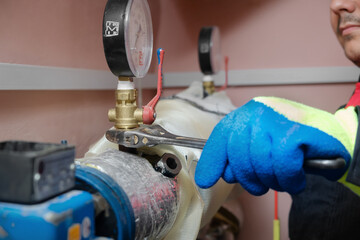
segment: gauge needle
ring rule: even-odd
[[[142,28],[141,29],[141,25],[139,25],[138,30],[136,34],[136,37],[134,45],[136,48],[138,40],[140,36]]]

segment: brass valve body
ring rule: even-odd
[[[215,92],[215,88],[214,81],[203,81],[203,87],[205,94],[203,95],[207,96],[213,94]]]
[[[142,109],[137,108],[137,89],[121,89],[116,91],[115,95],[116,97],[116,106],[114,109],[110,109],[108,113],[109,120],[112,122],[115,122],[115,128],[120,129],[129,129],[138,127],[142,122]]]

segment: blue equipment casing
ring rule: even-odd
[[[73,190],[45,202],[37,204],[29,205],[17,204],[0,202],[0,240],[7,240],[34,239],[39,240],[61,240],[66,239],[71,240],[90,239],[94,239],[94,207],[92,195],[86,192],[77,190]]]
[[[109,215],[111,216],[101,219],[97,219],[96,234],[110,238],[120,240],[128,240],[135,239],[135,229],[136,227],[133,209],[130,200],[122,188],[109,176],[94,168],[91,167],[76,165],[76,188],[90,192],[98,192],[106,200],[110,207]]]

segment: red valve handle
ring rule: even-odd
[[[162,78],[163,80],[162,68],[164,56],[165,51],[163,49],[159,48],[157,52],[158,60],[158,74],[157,89],[157,93],[153,99],[145,106],[143,106],[143,123],[146,124],[152,124],[154,121],[156,117],[155,107],[161,95],[162,89]]]
[[[225,90],[228,86],[228,66],[229,58],[227,55],[225,58],[225,84],[218,90],[222,91],[220,90]]]

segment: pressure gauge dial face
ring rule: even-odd
[[[220,33],[219,28],[215,26],[209,27],[203,27],[200,32],[199,36],[198,49],[199,62],[201,70],[205,75],[211,75],[215,74],[219,72],[222,66],[222,59],[221,48]]]
[[[127,77],[135,77],[140,78],[145,76],[150,66],[153,47],[153,33],[150,9],[146,0],[109,0],[105,9],[103,24],[103,37],[104,49],[107,62],[110,69],[116,76]]]
[[[129,10],[128,19],[125,19],[126,22],[125,27],[125,38],[126,52],[130,67],[131,71],[133,72],[136,77],[142,77],[146,74],[148,70],[150,65],[152,52],[153,38],[151,18],[149,7],[146,0],[133,0]]]

